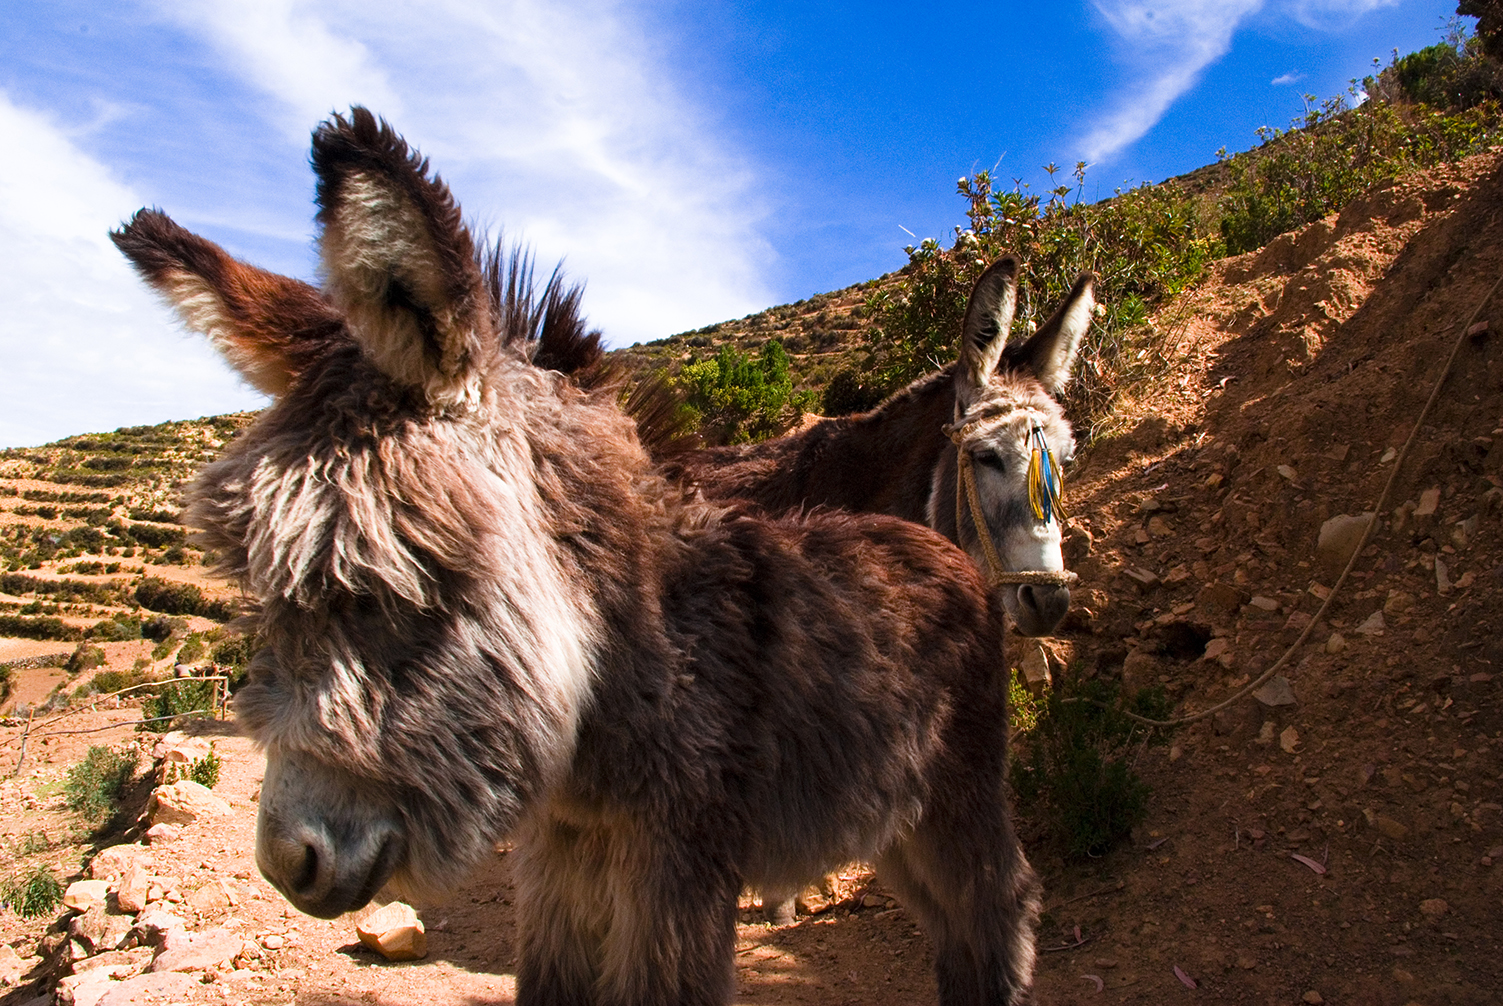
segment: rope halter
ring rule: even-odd
[[[963,525],[965,506],[969,505],[974,527],[985,557],[990,587],[1006,584],[1024,584],[1069,587],[1078,580],[1078,575],[1069,571],[1009,571],[1005,568],[986,522],[974,474],[974,458],[963,445],[976,428],[1002,411],[996,408],[985,410],[967,422],[947,425],[942,429],[957,447],[956,534]],[[1044,523],[1054,520],[1063,521],[1066,515],[1062,503],[1062,474],[1040,427],[1034,423],[1025,442],[1031,449],[1027,478],[1030,506],[1036,519]]]

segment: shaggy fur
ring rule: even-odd
[[[275,402],[196,482],[190,512],[229,575],[259,602],[261,641],[236,710],[268,756],[256,845],[261,870],[298,908],[327,917],[362,906],[386,880],[414,887],[452,886],[504,836],[517,842],[520,934],[519,1004],[727,1003],[733,990],[735,899],[743,885],[785,889],[849,859],[871,858],[933,939],[942,1004],[1019,1003],[1030,989],[1038,886],[1012,828],[1006,797],[1007,684],[1000,616],[966,557],[934,532],[892,517],[826,513],[777,520],[697,500],[658,473],[611,391],[586,391],[501,336],[469,235],[447,190],[387,126],[359,108],[315,134],[327,303],[337,305],[345,335],[291,351],[275,342],[254,360],[304,361]],[[116,239],[170,301],[179,291],[150,262],[175,254],[132,223]],[[199,315],[174,299],[190,325]]]
[[[1039,426],[1062,464],[1074,454],[1072,430],[1054,396],[1063,390],[1092,314],[1095,276],[1084,273],[1053,317],[1030,340],[1007,346],[1016,298],[1016,261],[1006,257],[990,267],[976,283],[963,324],[960,359],[948,369],[919,379],[865,414],[822,420],[788,436],[750,445],[714,448],[683,454],[669,468],[713,499],[745,499],[773,514],[818,507],[887,514],[928,525],[962,546],[983,569],[985,558],[971,518],[956,526],[957,449],[944,430],[951,423],[970,427],[962,447],[972,455],[986,521],[1009,570],[1063,570],[1059,523],[1042,524],[1034,518],[1027,502],[1028,432]],[[1000,593],[1014,622],[1027,634],[1048,635],[1068,609],[1069,591],[1063,587],[1004,587]]]

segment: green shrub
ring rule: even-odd
[[[40,640],[76,641],[83,637],[83,631],[65,623],[58,617],[28,617],[16,615],[0,615],[0,636],[7,636]]]
[[[205,602],[200,588],[192,584],[164,580],[156,577],[147,577],[136,587],[135,598],[140,605],[150,610],[175,615],[196,615]]]
[[[1102,681],[1081,681],[1071,674],[1047,697],[1038,710],[1035,727],[1017,747],[1010,775],[1020,808],[1036,814],[1067,857],[1100,856],[1129,835],[1146,811],[1149,788],[1132,768],[1131,759],[1139,746],[1165,742],[1167,734],[1148,731],[1124,715],[1116,684]],[[1125,708],[1151,718],[1165,718],[1171,707],[1160,688],[1141,691]]]
[[[103,746],[91,746],[83,761],[69,770],[64,790],[69,808],[79,812],[90,820],[97,821],[112,809],[133,776],[137,765],[138,754],[134,748],[118,750]]]
[[[136,668],[129,671],[115,671],[107,670],[96,673],[90,680],[75,693],[75,697],[84,697],[94,694],[110,694],[142,683],[147,680],[142,668]]]
[[[206,648],[202,634],[194,632],[188,635],[177,655],[177,662],[182,663],[192,663],[198,660],[204,655]]]
[[[212,681],[173,681],[156,688],[143,707],[144,718],[154,720],[212,712],[214,692]]]
[[[0,901],[22,918],[35,918],[51,914],[61,903],[64,892],[63,884],[46,868],[38,866],[22,878],[6,882],[0,889]]]
[[[702,427],[711,442],[730,443],[764,439],[781,433],[797,422],[805,410],[813,407],[817,397],[814,392],[801,392],[794,389],[786,350],[777,338],[765,342],[755,358],[728,343],[721,346],[716,356],[708,360],[687,362],[673,380],[685,392],[687,405],[699,414]]]
[[[68,660],[65,668],[71,675],[100,666],[106,662],[106,656],[103,650],[96,646],[92,646],[85,642],[80,642]]]
[[[139,544],[151,547],[165,547],[180,544],[186,538],[186,533],[181,527],[164,527],[152,524],[133,523],[128,526],[129,536]]]
[[[169,765],[164,781],[168,784],[184,779],[191,780],[212,790],[219,780],[222,761],[212,749],[206,755],[193,761],[186,767],[176,763]]]

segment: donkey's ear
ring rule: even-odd
[[[1089,327],[1095,303],[1094,288],[1097,276],[1087,271],[1079,277],[1065,299],[1050,320],[1025,342],[1009,348],[1004,355],[1007,369],[1031,371],[1051,395],[1058,395],[1067,385],[1082,339]]]
[[[1007,255],[991,265],[976,282],[967,307],[962,328],[962,340],[956,373],[957,383],[957,405],[962,411],[970,406],[982,389],[986,387],[1003,353],[1014,315],[1017,289],[1017,260]]]
[[[394,380],[423,389],[432,405],[443,409],[478,395],[482,349],[490,340],[489,312],[472,239],[445,183],[428,173],[428,163],[384,122],[357,106],[348,118],[337,115],[320,127],[313,136],[312,161],[318,179],[317,194],[326,292],[348,320],[353,333],[372,361]]]
[[[208,337],[237,371],[252,385],[268,395],[279,396],[312,360],[344,337],[341,319],[313,286],[237,261],[217,245],[182,228],[159,210],[143,209],[110,237],[146,281],[166,299],[187,327]]]

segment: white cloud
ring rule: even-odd
[[[761,213],[750,197],[752,177],[738,157],[718,144],[702,110],[672,86],[667,69],[653,62],[655,47],[610,0],[566,4],[529,0],[484,4],[453,2],[421,5],[365,0],[277,0],[268,14],[262,1],[202,2],[172,15],[223,52],[235,73],[275,98],[273,129],[304,135],[329,111],[359,101],[388,118],[446,177],[469,214],[532,245],[543,263],[566,257],[570,276],[589,282],[585,308],[614,344],[654,338],[767,306],[773,296],[762,275],[773,254],[755,228]]]
[[[1304,74],[1296,72],[1289,72],[1272,79],[1269,83],[1273,86],[1285,86],[1295,83],[1304,78]]]
[[[1128,89],[1133,96],[1094,127],[1080,143],[1086,160],[1094,161],[1104,158],[1135,142],[1157,123],[1173,102],[1195,84],[1204,68],[1224,55],[1239,24],[1264,6],[1261,0],[1093,0],[1098,11],[1123,42],[1132,66],[1145,78]]]
[[[4,359],[5,395],[0,414],[0,446],[30,446],[72,434],[255,407],[262,399],[239,382],[200,339],[185,335],[139,281],[106,234],[143,203],[141,199],[80,150],[66,133],[43,114],[17,105],[0,91],[0,134],[26,157],[0,158],[0,302],[6,305],[0,324],[0,358]]]
[[[1196,84],[1204,70],[1227,53],[1237,28],[1266,7],[1266,0],[1093,0],[1094,6],[1119,39],[1121,58],[1134,79],[1122,89],[1130,97],[1096,123],[1079,143],[1084,157],[1092,162],[1110,156],[1135,142],[1150,130],[1178,98]],[[1399,0],[1283,0],[1275,6],[1278,14],[1322,30],[1338,28],[1373,10],[1395,4]],[[1272,83],[1291,83],[1299,77],[1287,74]]]

